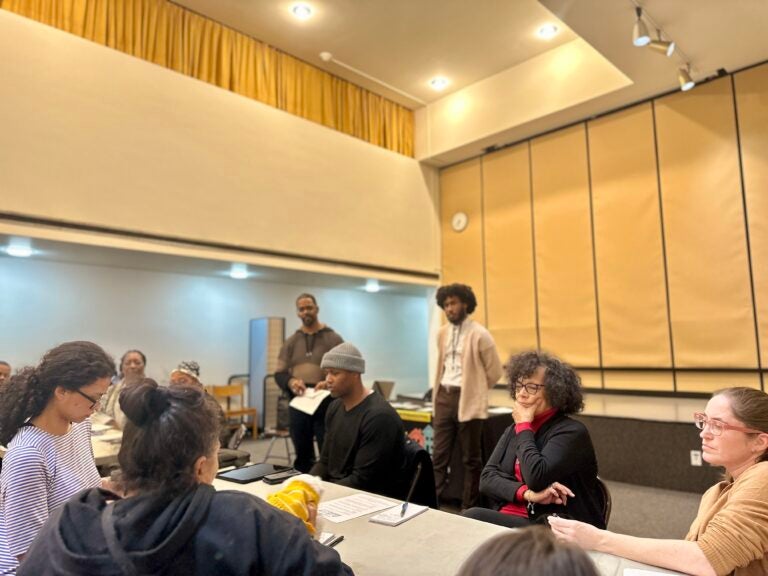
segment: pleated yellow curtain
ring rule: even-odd
[[[253,99],[393,151],[412,157],[414,122],[412,111],[211,20],[164,0],[0,0],[0,7],[18,14]]]

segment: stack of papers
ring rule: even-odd
[[[397,526],[418,515],[426,511],[429,507],[412,504],[409,504],[404,515],[401,516],[402,505],[399,505],[386,510],[370,518],[369,521],[390,526]]]
[[[321,503],[318,509],[318,514],[327,520],[337,523],[346,521],[355,518],[376,512],[392,507],[392,502],[375,496],[361,493],[352,495]]]
[[[311,388],[307,388],[303,395],[294,397],[291,401],[289,405],[293,408],[312,416],[317,410],[324,399],[330,395],[329,390],[316,390]]]

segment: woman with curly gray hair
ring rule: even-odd
[[[580,378],[572,367],[553,356],[542,352],[530,351],[511,357],[506,369],[511,395],[514,399],[513,416],[515,423],[505,431],[484,469],[480,480],[480,491],[493,502],[493,509],[471,508],[463,514],[468,517],[509,527],[523,527],[552,514],[577,519],[605,529],[604,496],[597,477],[597,461],[588,431],[582,423],[569,417],[583,409],[583,396]]]

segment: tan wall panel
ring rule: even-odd
[[[677,381],[677,392],[712,392],[721,388],[741,386],[760,389],[760,379],[757,373],[752,374],[748,373],[704,373],[690,372],[682,373],[678,372],[676,377]]]
[[[658,372],[654,371],[642,372],[606,371],[604,374],[605,389],[626,390],[659,391],[670,392],[674,391],[674,381],[672,372]]]
[[[534,219],[540,334],[542,347],[574,364],[595,366],[599,365],[599,356],[594,281],[585,125],[579,125],[533,140],[531,145]]]
[[[702,85],[687,93],[677,93],[660,99],[655,107],[667,252],[672,328],[676,366],[684,367],[757,367],[757,361],[753,311],[751,295],[733,101],[730,78],[725,78]]]
[[[588,126],[595,235],[595,245],[603,366],[630,366],[672,367],[657,175],[652,110],[649,103],[590,122]]]
[[[579,370],[578,373],[581,378],[582,382],[582,386],[588,388],[599,389],[603,387],[603,381],[601,372],[596,370]]]
[[[484,283],[482,231],[481,164],[480,159],[474,159],[443,170],[440,174],[441,200],[442,264],[442,284],[448,284],[457,282],[470,285],[477,297],[478,305],[473,317],[478,322],[485,323]],[[452,216],[458,212],[465,212],[468,216],[468,225],[462,232],[455,232],[451,225]]]
[[[747,204],[755,294],[761,351],[761,359],[764,366],[768,359],[768,193],[768,114],[768,65],[763,65],[734,75],[741,141],[742,164]]]
[[[487,325],[494,337],[501,357],[506,360],[510,353],[537,347],[536,327],[535,291],[533,259],[529,160],[528,143],[483,157],[482,163],[484,208],[487,312],[488,316]]]

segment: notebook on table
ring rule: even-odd
[[[428,510],[428,506],[424,506],[413,504],[409,504],[404,515],[401,516],[402,504],[388,509],[370,518],[369,521],[390,526],[397,526]]]

